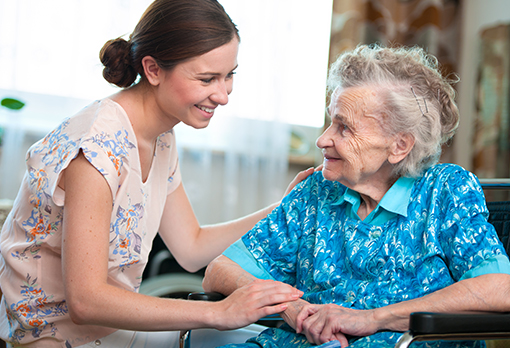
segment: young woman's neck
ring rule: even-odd
[[[168,131],[173,128],[176,124],[166,124],[163,122],[166,118],[160,114],[161,112],[156,102],[151,86],[147,86],[143,81],[138,84],[123,90],[112,96],[111,99],[120,104],[127,114],[131,122],[131,124],[139,142],[151,143],[161,134]]]

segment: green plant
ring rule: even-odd
[[[25,105],[26,104],[21,101],[13,98],[5,98],[1,100],[0,104],[5,107],[11,110],[18,110],[22,109]]]
[[[13,110],[21,110],[25,105],[26,104],[21,101],[13,98],[5,98],[0,101],[0,105],[8,109]],[[0,147],[3,144],[4,130],[1,126],[0,129]]]

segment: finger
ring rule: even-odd
[[[303,329],[303,322],[309,317],[317,312],[318,310],[319,309],[314,306],[312,306],[308,305],[303,307],[296,317],[296,331],[297,333],[301,333]]]
[[[295,186],[296,185],[300,182],[307,178],[308,176],[314,172],[314,168],[312,167],[305,170],[299,172],[294,179],[291,184],[291,185]]]
[[[260,294],[259,300],[260,306],[267,306],[276,304],[287,303],[293,302],[299,299],[299,294],[293,293],[277,293],[271,294],[267,292],[265,292]]]
[[[322,171],[323,167],[323,164],[321,164],[315,168],[314,171],[318,172],[316,171]]]
[[[297,176],[300,177],[306,178],[308,176],[312,173],[314,172],[314,167],[309,167],[311,168],[308,168],[304,170],[299,172]]]
[[[285,195],[286,195],[291,192],[294,187],[298,184],[304,180],[311,174],[314,172],[314,168],[312,167],[302,171],[300,171],[291,182],[287,188],[286,192],[285,190]]]
[[[309,342],[316,344],[320,344],[320,335],[323,330],[323,325],[319,314],[314,314],[306,319],[303,323],[303,330]]]
[[[331,337],[335,337],[333,336],[337,333],[342,334],[339,332],[339,328],[336,326],[334,320],[331,318],[327,318],[329,319],[325,321],[323,329],[321,335],[320,339],[322,343],[325,343],[331,340]]]
[[[267,306],[261,308],[257,311],[258,313],[259,318],[262,318],[266,316],[277,314],[279,314],[283,312],[288,308],[288,304],[284,303],[279,304]]]
[[[243,303],[247,306],[258,309],[263,307],[295,301],[299,299],[303,294],[303,292],[291,287],[279,285],[278,283],[274,282],[274,284],[259,284],[242,288],[240,290],[239,296],[242,297],[237,299],[238,303]]]
[[[262,280],[258,279],[247,285],[254,291],[270,291],[272,292],[297,294],[300,298],[304,293],[304,292],[290,285],[281,282],[270,280]]]
[[[337,339],[340,343],[342,348],[348,347],[349,343],[345,335],[339,332],[334,334],[336,341]]]

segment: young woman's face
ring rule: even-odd
[[[228,103],[228,95],[232,92],[234,71],[237,67],[238,39],[234,37],[232,41],[209,52],[179,64],[173,69],[169,71],[164,71],[156,92],[158,105],[164,116],[170,118],[171,122],[176,124],[182,122],[195,128],[205,128],[214,114],[215,108]]]

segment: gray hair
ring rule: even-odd
[[[419,47],[405,48],[388,48],[375,45],[360,45],[354,50],[341,54],[330,68],[328,80],[328,94],[339,88],[362,87],[377,91],[380,96],[376,110],[382,129],[390,134],[407,133],[414,137],[415,143],[410,153],[394,167],[394,175],[401,176],[417,177],[425,170],[439,161],[442,145],[452,138],[458,126],[459,120],[459,111],[454,101],[455,91],[451,85],[459,80],[447,79],[440,73],[437,59]]]

